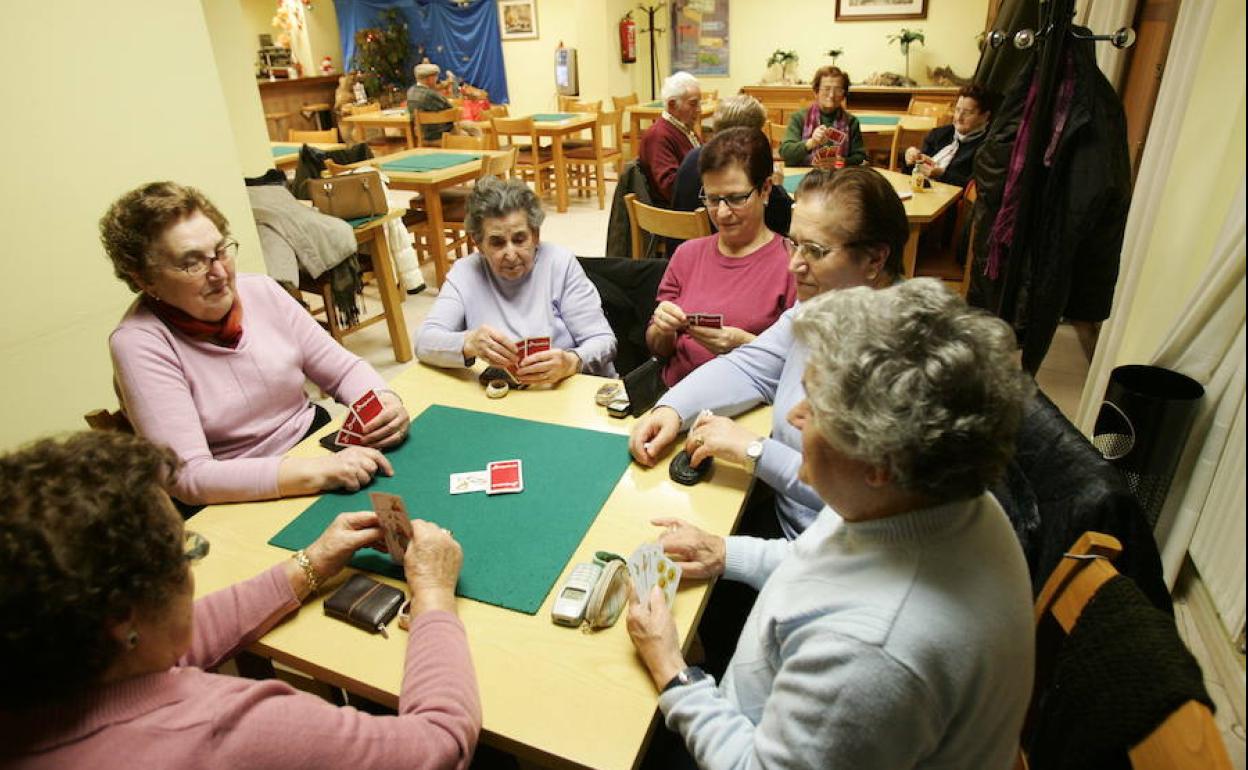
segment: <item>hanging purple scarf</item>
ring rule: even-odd
[[[850,136],[849,125],[844,108],[837,108],[831,126],[841,132],[844,138],[839,144],[839,154],[843,157],[848,155]],[[822,122],[822,115],[817,102],[811,104],[805,119],[802,132],[802,141],[807,140],[812,136],[815,130]]]

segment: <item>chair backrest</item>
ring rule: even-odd
[[[631,255],[633,259],[640,259],[642,255],[641,232],[645,231],[654,235],[681,240],[688,240],[709,235],[711,231],[709,218],[704,207],[700,207],[691,212],[677,211],[651,206],[638,201],[635,194],[629,193],[625,198],[629,219],[631,236]]]
[[[912,146],[918,146],[929,131],[936,127],[935,119],[929,116],[901,116],[894,132],[890,152],[888,169],[897,171],[904,163],[904,153],[906,148]]]
[[[326,157],[325,162],[325,168],[322,177],[328,177],[337,176],[341,174],[349,172],[351,169],[346,165],[340,164]]]
[[[1114,537],[1096,532],[1085,532],[1050,575],[1036,601],[1034,612],[1038,629],[1050,615],[1066,635],[1075,629],[1092,599],[1110,581],[1120,576],[1111,562],[1122,550],[1122,544]],[[1231,763],[1210,711],[1205,705],[1195,700],[1188,700],[1167,716],[1161,724],[1127,752],[1132,766],[1136,770],[1229,770]],[[1035,720],[1045,693],[1038,682],[1028,722]],[[1146,672],[1155,670],[1155,660],[1146,657],[1140,669]],[[1133,656],[1149,656],[1152,651],[1136,646],[1130,649]],[[1097,673],[1088,667],[1079,673],[1085,677]],[[1045,663],[1038,661],[1037,671],[1046,670]],[[1016,767],[1027,767],[1022,755]],[[1140,601],[1146,603],[1146,599],[1137,592]]]
[[[509,118],[491,117],[491,124],[498,141],[500,149],[516,143],[511,139],[515,137],[527,137],[531,146],[535,149],[539,146],[534,121],[531,115],[517,118]]]
[[[481,177],[492,176],[502,179],[511,176],[518,153],[518,147],[512,144],[500,154],[488,156],[484,158]]]
[[[936,125],[945,125],[953,121],[953,113],[954,99],[950,98],[942,99],[936,99],[929,97],[912,96],[908,106],[907,113],[909,115],[930,117],[936,120]]]
[[[343,110],[345,114],[361,114],[381,111],[381,106],[379,102],[371,101],[361,105],[352,104],[344,106]]]
[[[560,94],[557,94],[557,108],[561,111],[574,111],[570,105],[576,102],[580,98],[577,96],[572,96]]]
[[[338,143],[337,128],[331,128],[324,130],[300,130],[290,129],[288,132],[288,141],[292,142],[311,143]]]
[[[487,139],[483,136],[475,136],[459,135],[448,132],[441,135],[441,147],[445,149],[456,149],[479,150],[487,149]]]
[[[453,123],[460,119],[460,110],[456,107],[452,107],[447,109],[438,111],[416,111],[414,114],[416,124],[421,126],[426,125]]]
[[[616,111],[622,111],[631,106],[639,104],[639,97],[635,92],[625,96],[613,96],[612,99],[613,106]]]
[[[787,125],[779,122],[769,122],[766,127],[768,136],[773,150],[778,149],[779,146],[787,132]]]
[[[964,189],[963,195],[958,205],[954,231],[954,242],[952,248],[958,249],[961,243],[973,244],[973,233],[968,232],[965,238],[961,235],[972,223],[971,217],[977,197],[977,186],[974,179],[970,179]],[[959,293],[963,298],[967,296],[971,279],[972,266],[974,262],[973,255],[968,247],[967,252],[964,256],[963,273],[962,279],[959,289]]]
[[[561,109],[571,112],[586,113],[592,113],[597,114],[602,112],[602,100],[592,101],[579,101],[573,98],[566,101]]]
[[[135,433],[132,425],[122,410],[112,411],[103,408],[90,411],[83,416],[90,429],[104,431],[110,430],[128,433]]]
[[[508,117],[509,113],[508,105],[504,104],[500,104],[496,105],[491,105],[485,112],[483,116],[488,118],[499,117]]]

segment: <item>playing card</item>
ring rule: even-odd
[[[723,314],[701,313],[695,314],[696,321],[690,321],[694,325],[709,328],[723,328]]]
[[[491,495],[505,493],[517,493],[523,490],[522,468],[520,460],[494,461],[487,465],[488,479],[487,493]]]
[[[450,474],[450,494],[454,495],[461,494],[486,491],[489,485],[489,476],[488,471],[469,471],[471,472],[454,473]]]
[[[658,557],[656,564],[656,577],[657,585],[662,589],[668,608],[673,608],[677,588],[680,580],[681,570],[669,557],[664,554]]]
[[[839,129],[833,127],[828,129],[826,142],[833,144],[843,144],[847,138],[847,134]]]
[[[551,346],[551,341],[549,337],[537,337],[533,338],[529,338],[524,341],[526,343],[526,348],[523,358],[537,353],[549,350]]]
[[[402,498],[396,495],[379,492],[371,492],[370,499],[374,510],[377,514],[384,532],[387,549],[394,562],[402,564],[405,551],[412,537],[411,523]]]
[[[656,585],[658,573],[657,567],[662,554],[661,546],[656,543],[648,543],[638,546],[628,559],[627,564],[638,598],[644,607],[648,607],[648,601],[651,589]]]
[[[364,424],[354,412],[349,412],[344,420],[342,429],[353,434],[362,435],[364,432]]]
[[[352,413],[357,416],[362,424],[366,425],[382,412],[384,407],[375,390],[370,390],[353,403],[351,407]]]
[[[344,428],[338,431],[335,440],[338,445],[343,446],[361,445],[364,443],[362,435],[349,431]]]

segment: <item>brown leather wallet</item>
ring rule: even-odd
[[[392,620],[405,599],[404,593],[400,590],[373,580],[361,574],[356,574],[324,601],[325,614],[350,623],[373,633],[385,633],[385,626]]]

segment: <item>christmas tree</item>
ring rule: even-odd
[[[357,31],[355,37],[356,48],[352,63],[353,69],[361,73],[366,92],[371,97],[404,92],[413,81],[410,66],[410,45],[408,37],[408,26],[399,10],[392,8],[381,13],[378,18],[378,26]]]

